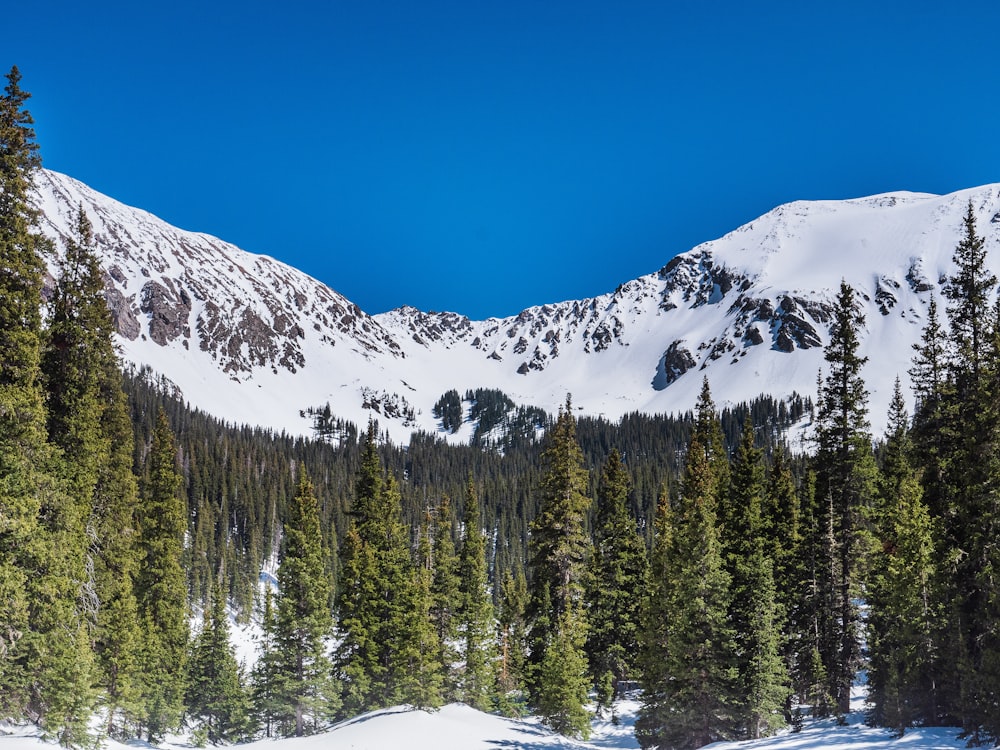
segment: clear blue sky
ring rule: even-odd
[[[1000,180],[1000,4],[993,0],[782,2],[476,0],[217,2],[210,0],[62,2],[35,0],[5,4],[1,65],[19,65],[34,115],[44,164],[186,229],[206,232],[304,269],[373,314],[407,303],[425,310],[453,310],[475,318],[513,314],[530,305],[595,295],[662,266],[675,254],[724,233],[787,200],[855,197],[894,189],[942,193]]]

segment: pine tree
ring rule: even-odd
[[[420,532],[417,555],[417,564],[411,570],[411,580],[401,599],[401,620],[404,630],[399,634],[396,654],[392,654],[392,672],[397,676],[399,700],[419,709],[430,710],[439,708],[443,702],[445,671],[441,661],[442,647],[438,636],[437,625],[431,613],[435,598],[432,591],[434,571],[430,528],[422,528]]]
[[[947,357],[945,333],[939,321],[936,299],[932,297],[929,305],[927,322],[922,332],[921,341],[913,345],[914,357],[909,373],[915,399],[915,409],[913,423],[913,446],[915,462],[923,468],[922,481],[925,499],[934,516],[941,517],[947,514],[944,483],[949,421],[946,417],[950,396],[951,385],[947,373]]]
[[[326,655],[326,644],[334,623],[329,605],[332,584],[327,573],[326,558],[320,527],[319,509],[312,484],[304,470],[300,468],[297,489],[286,511],[282,551],[278,572],[278,596],[276,608],[275,643],[278,655],[275,666],[281,708],[278,718],[284,734],[300,736],[317,731],[335,712],[334,691],[330,681],[330,665]]]
[[[788,676],[780,656],[781,638],[781,618],[773,572],[773,564],[764,535],[762,512],[765,478],[762,452],[755,447],[753,426],[748,415],[732,473],[730,497],[734,513],[732,530],[728,532],[727,566],[731,579],[730,623],[735,630],[741,720],[746,738],[757,739],[769,735],[784,724],[783,712],[788,694]]]
[[[643,610],[643,626],[640,633],[640,674],[642,689],[642,704],[636,726],[636,737],[643,747],[659,744],[663,730],[670,722],[673,709],[672,675],[668,670],[666,658],[674,608],[674,571],[672,566],[673,524],[670,498],[664,486],[660,492],[653,524],[654,534],[650,555],[649,576]]]
[[[807,576],[801,565],[801,551],[803,523],[800,498],[790,466],[787,450],[782,446],[773,451],[771,466],[768,475],[762,510],[762,523],[768,557],[773,561],[778,604],[787,622],[794,622],[796,609],[800,606],[802,589],[807,581]]]
[[[142,656],[144,716],[148,739],[152,741],[179,725],[183,704],[183,678],[188,639],[187,596],[184,573],[181,564],[186,527],[183,501],[179,493],[181,480],[177,467],[177,454],[174,435],[164,411],[158,413],[141,499],[141,530],[139,542],[142,558],[136,585],[136,597],[144,644]]]
[[[206,739],[213,744],[236,742],[251,736],[253,730],[250,715],[250,702],[229,636],[229,628],[225,596],[217,583],[212,592],[210,606],[206,611],[202,628],[192,641],[187,667],[185,698],[188,714],[200,723]]]
[[[547,436],[541,459],[545,469],[539,488],[540,504],[538,515],[533,522],[530,543],[531,578],[531,646],[530,699],[545,721],[559,731],[586,737],[589,733],[589,721],[583,720],[589,682],[584,647],[587,627],[583,602],[585,567],[589,547],[585,521],[590,502],[586,494],[588,473],[583,467],[582,451],[576,438],[576,423],[571,410],[570,398]]]
[[[520,716],[523,712],[521,706],[525,677],[527,646],[527,623],[526,619],[528,602],[527,582],[522,569],[518,568],[515,574],[507,570],[501,583],[498,622],[500,648],[498,682],[498,710],[506,716]]]
[[[457,636],[457,612],[461,601],[459,564],[452,537],[451,503],[446,494],[436,509],[433,527],[433,547],[429,567],[432,571],[430,615],[434,625],[439,652],[437,657],[440,664],[449,672],[456,659],[454,644]],[[455,675],[448,673],[445,688],[446,695],[450,698],[456,696]]]
[[[536,711],[543,722],[560,734],[587,739],[590,733],[590,715],[586,708],[589,683],[584,647],[586,635],[586,624],[579,604],[574,602],[558,616],[550,635],[551,640],[542,655],[535,678],[537,686]]]
[[[80,569],[72,564],[80,553],[76,509],[66,486],[56,478],[65,471],[46,439],[44,398],[40,374],[41,344],[41,290],[47,241],[34,229],[37,215],[30,198],[33,176],[40,164],[31,115],[24,106],[30,95],[20,88],[20,73],[15,66],[9,73],[0,105],[0,349],[0,512],[0,716],[36,719],[47,733],[70,745],[86,741],[86,720],[91,704],[89,635],[79,615]]]
[[[105,372],[101,389],[103,402],[102,429],[109,439],[110,449],[98,473],[91,524],[94,530],[93,555],[95,590],[99,605],[93,637],[99,685],[102,690],[107,719],[106,733],[111,736],[126,736],[126,725],[134,723],[140,712],[139,700],[141,635],[135,585],[139,564],[138,531],[135,510],[139,503],[138,488],[132,465],[133,433],[120,371],[115,366]]]
[[[261,611],[261,631],[258,642],[258,657],[251,673],[250,684],[252,708],[252,714],[263,725],[266,737],[270,738],[276,723],[280,720],[282,713],[281,695],[285,692],[281,684],[280,657],[276,647],[276,614],[274,609],[272,588],[268,585],[265,590],[263,607]]]
[[[828,512],[823,524],[829,531],[830,552],[829,567],[820,581],[825,602],[821,625],[820,651],[828,675],[830,692],[840,716],[850,711],[850,689],[861,658],[859,637],[860,617],[856,603],[862,582],[865,546],[864,542],[865,522],[874,494],[875,467],[867,421],[867,392],[860,371],[867,360],[858,354],[859,344],[858,331],[864,324],[864,318],[856,309],[853,289],[842,281],[836,304],[830,342],[823,353],[830,369],[820,392],[817,433],[818,449],[816,460],[820,506]]]
[[[407,530],[403,522],[399,490],[393,478],[384,478],[376,444],[377,427],[370,421],[363,447],[349,529],[341,548],[341,579],[337,609],[340,640],[336,656],[336,671],[342,681],[344,713],[351,714],[401,703],[427,703],[425,688],[440,662],[427,660],[418,651],[426,645],[424,622],[430,615],[424,608],[420,579],[410,555]]]
[[[610,708],[620,681],[634,678],[642,611],[642,597],[637,595],[644,587],[647,576],[645,548],[627,504],[631,489],[628,473],[617,450],[612,450],[603,470],[599,485],[593,537],[593,551],[590,559],[587,586],[589,629],[586,647],[591,674],[596,684],[610,674],[610,694],[598,699],[598,709]]]
[[[652,691],[644,697],[636,733],[642,747],[694,748],[734,736],[736,721],[735,697],[736,677],[736,651],[728,616],[730,601],[730,578],[724,568],[716,516],[719,482],[712,464],[712,451],[702,444],[697,430],[692,436],[689,447],[682,496],[670,530],[670,544],[665,551],[656,545],[653,556],[654,587],[650,598],[663,591],[666,601],[650,603],[651,611],[669,606],[669,619],[661,635],[661,666],[643,676]],[[655,578],[662,575],[664,582],[658,585]],[[647,655],[647,665],[655,657]],[[661,526],[667,519],[657,518]]]
[[[460,602],[458,612],[461,652],[464,668],[461,680],[460,696],[465,703],[481,711],[492,711],[495,704],[497,677],[495,669],[496,654],[494,613],[489,585],[486,555],[486,538],[481,528],[479,498],[470,478],[466,491],[463,521],[464,532],[459,564]]]
[[[935,657],[936,610],[933,527],[928,509],[922,501],[918,475],[911,463],[912,448],[908,430],[908,419],[898,379],[889,414],[889,425],[880,480],[880,512],[876,524],[879,541],[873,562],[869,596],[868,639],[871,656],[869,672],[869,698],[875,723],[893,728],[901,735],[905,729],[918,723],[934,723],[936,719],[936,688],[933,672]]]
[[[997,281],[986,265],[985,239],[977,233],[974,209],[970,201],[964,221],[964,234],[953,255],[956,270],[944,287],[950,331],[946,385],[942,400],[939,445],[943,477],[939,487],[931,485],[928,501],[942,519],[943,536],[939,563],[948,573],[942,599],[952,604],[941,639],[939,685],[944,712],[961,725],[974,744],[1000,733],[995,684],[1000,677],[1000,635],[996,628],[1000,610],[994,578],[1000,559],[994,541],[1000,532],[1000,432],[997,395],[1000,391],[1000,346],[995,308],[990,301]]]
[[[114,348],[112,320],[104,298],[103,277],[96,253],[91,223],[81,205],[59,266],[60,273],[50,302],[51,318],[41,364],[48,398],[47,424],[50,441],[63,451],[72,499],[76,541],[65,544],[81,587],[79,607],[91,632],[97,658],[98,684],[103,688],[109,734],[124,733],[125,723],[137,713],[136,677],[139,640],[134,581],[137,567],[134,510],[137,503],[137,489],[130,458],[133,437],[117,354]]]
[[[25,453],[24,460],[29,466],[43,463],[45,413],[40,378],[42,280],[45,269],[42,255],[47,249],[47,242],[35,228],[37,213],[29,198],[34,174],[41,164],[30,114],[24,106],[30,95],[20,88],[20,73],[15,66],[7,75],[8,83],[0,100],[0,257],[3,261],[3,272],[0,276],[0,348],[4,354],[0,368],[0,396],[4,450],[20,450]],[[19,526],[32,523],[37,514],[32,500],[17,497],[27,490],[19,478],[27,472],[11,458],[4,458],[5,500],[5,535],[23,533]],[[14,600],[21,598],[4,589],[10,606],[0,607],[11,623],[18,621],[18,625],[2,629],[8,648],[12,645],[13,632],[24,631],[25,605]]]

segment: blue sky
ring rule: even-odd
[[[34,2],[4,7],[3,69],[19,65],[34,115],[44,164],[186,229],[206,232],[304,269],[373,314],[408,303],[424,310],[453,310],[476,318],[514,314],[527,306],[595,295],[662,266],[673,256],[790,200],[847,198],[897,189],[942,193],[1000,180],[1000,2],[846,1],[834,3],[574,0],[285,2]]]

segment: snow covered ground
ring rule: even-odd
[[[621,720],[617,726],[609,721],[595,721],[590,742],[580,742],[556,735],[532,719],[520,721],[485,714],[462,704],[451,704],[434,713],[399,707],[373,712],[339,723],[325,733],[298,739],[262,740],[242,746],[246,750],[473,750],[574,748],[584,750],[638,748],[632,729],[639,703],[633,701],[621,701],[616,708]],[[714,744],[708,747],[715,750],[958,750],[966,744],[956,737],[958,730],[941,728],[912,729],[899,739],[888,731],[868,727],[863,724],[863,692],[859,692],[855,700],[855,709],[844,726],[833,720],[807,722],[801,733],[784,732],[776,737],[755,741]],[[52,746],[43,742],[32,728],[0,725],[0,750],[51,750]],[[106,750],[126,750],[137,747],[150,747],[144,743],[123,744],[107,740]],[[188,750],[192,745],[176,739],[161,746],[164,750]]]

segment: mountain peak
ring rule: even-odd
[[[395,440],[406,441],[412,429],[437,430],[432,406],[445,390],[502,389],[516,402],[556,410],[570,391],[582,412],[615,419],[630,411],[685,412],[695,404],[703,376],[708,376],[717,404],[733,404],[766,393],[779,397],[813,392],[828,334],[835,291],[843,278],[856,289],[866,320],[861,353],[867,355],[872,425],[881,426],[896,375],[906,381],[912,342],[919,338],[929,302],[950,272],[967,204],[971,201],[995,271],[1000,273],[1000,185],[988,185],[941,196],[901,191],[848,200],[797,201],[784,204],[720,237],[670,259],[659,271],[622,284],[602,296],[534,306],[514,316],[476,321],[452,312],[423,312],[407,305],[373,317],[324,284],[269,256],[251,254],[210,235],[180,230],[142,210],[125,206],[65,175],[42,170],[36,183],[42,230],[60,246],[69,233],[76,206],[83,205],[93,224],[124,359],[166,375],[193,405],[234,423],[251,423],[296,434],[311,430],[303,411],[327,403],[337,415],[363,424],[374,410]]]

